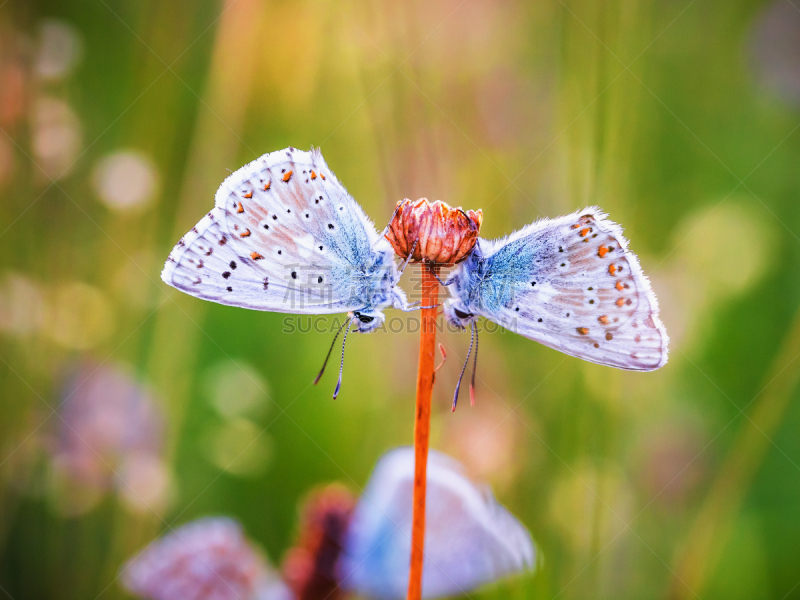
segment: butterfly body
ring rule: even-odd
[[[448,282],[451,297],[444,306],[446,316],[453,324],[465,327],[482,315],[513,331],[568,354],[593,362],[628,370],[654,370],[666,364],[668,337],[658,317],[657,301],[635,255],[629,251],[620,227],[611,221],[597,208],[591,207],[558,219],[545,219],[528,226],[504,239],[492,242],[480,239],[471,255],[453,271]]]
[[[237,170],[224,181],[216,193],[214,209],[183,237],[170,254],[162,273],[164,282],[193,296],[223,304],[259,310],[299,314],[327,314],[348,312],[357,331],[370,332],[384,321],[383,309],[391,306],[402,308],[407,306],[405,295],[396,285],[397,273],[392,248],[376,231],[372,223],[330,170],[318,151],[305,152],[289,148],[267,154]]]

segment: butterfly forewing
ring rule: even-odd
[[[592,362],[629,370],[653,370],[665,365],[667,358],[668,337],[659,319],[657,302],[648,280],[642,272],[637,258],[628,248],[619,226],[609,220],[599,209],[593,207],[562,218],[538,222],[496,243],[482,242],[485,276],[472,289],[470,301],[476,312],[514,331],[560,351]]]
[[[216,207],[176,246],[165,268],[164,281],[198,297],[236,306],[282,312],[319,314],[355,310],[374,305],[379,280],[394,275],[394,264],[388,244],[377,241],[378,235],[369,219],[330,171],[320,153],[289,149],[267,154],[234,172],[221,185],[216,195]]]

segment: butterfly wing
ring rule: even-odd
[[[629,250],[621,229],[595,206],[557,219],[539,221],[497,242],[480,241],[480,249],[475,258],[462,265],[455,275],[451,293],[473,312],[494,321],[511,330],[562,352],[589,361],[628,370],[648,371],[658,369],[667,362],[668,336],[658,316],[657,300],[636,256]]]
[[[267,154],[234,172],[222,184],[216,193],[216,207],[181,240],[170,255],[162,275],[165,282],[192,295],[225,304],[247,308],[293,313],[321,314],[380,307],[391,303],[389,291],[395,275],[393,254],[387,242],[379,239],[374,227],[362,210],[330,171],[319,151],[305,152],[291,149]]]
[[[423,598],[429,598],[462,593],[503,576],[532,568],[534,563],[534,547],[529,533],[522,524],[494,500],[490,492],[476,486],[466,478],[460,464],[444,455],[431,450],[428,466],[425,555],[423,569]],[[339,566],[343,587],[366,597],[390,600],[404,598],[408,583],[414,471],[414,453],[412,448],[400,448],[389,453],[380,460],[354,513],[345,537],[344,550]]]

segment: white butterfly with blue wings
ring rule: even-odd
[[[463,594],[481,585],[513,574],[534,570],[535,552],[531,534],[516,518],[495,500],[488,488],[478,487],[468,479],[459,463],[443,454],[431,450],[427,470],[426,531],[422,589],[423,598]],[[338,566],[340,586],[367,598],[394,600],[405,598],[408,585],[412,519],[414,470],[414,449],[409,447],[392,450],[381,458],[350,520]]]
[[[472,253],[452,271],[446,282],[450,296],[442,308],[449,322],[461,328],[471,327],[472,334],[471,351],[476,339],[476,320],[482,316],[510,330],[567,354],[595,363],[632,371],[652,371],[666,364],[668,356],[668,335],[658,316],[657,300],[635,254],[629,250],[621,228],[596,206],[556,219],[542,219],[500,240],[490,241],[479,239]],[[470,392],[474,399],[474,366]],[[452,403],[455,409],[461,378]]]
[[[392,248],[330,170],[318,150],[301,151],[291,148],[266,154],[236,171],[226,178],[217,191],[214,208],[180,240],[170,254],[161,275],[164,282],[192,296],[226,305],[265,311],[318,315],[348,312],[344,341],[351,327],[362,334],[374,331],[386,320],[382,309],[389,307],[410,310],[405,294],[396,284],[403,269],[397,270]],[[341,384],[342,365],[334,396],[338,395]]]

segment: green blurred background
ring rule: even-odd
[[[115,575],[123,561],[166,528],[210,513],[235,516],[276,565],[296,535],[297,505],[314,485],[338,480],[358,491],[383,451],[412,441],[417,336],[406,333],[350,337],[342,395],[331,401],[335,372],[311,387],[332,336],[283,332],[283,316],[213,305],[181,294],[161,282],[158,274],[171,247],[211,208],[216,188],[229,171],[271,150],[320,146],[329,165],[380,227],[398,199],[425,197],[484,211],[483,237],[502,236],[532,221],[598,203],[622,224],[655,289],[672,342],[670,362],[655,374],[628,373],[581,362],[509,333],[483,334],[476,406],[449,411],[450,396],[469,341],[465,335],[441,336],[450,356],[434,388],[433,446],[463,461],[532,531],[543,560],[538,572],[471,595],[475,598],[800,598],[800,403],[796,384],[800,368],[800,5],[789,2],[695,1],[400,2],[216,0],[5,0],[0,12],[0,587],[11,599],[124,597]],[[136,477],[136,493],[70,484],[54,458],[64,426],[58,412],[70,366],[85,360],[131,373],[150,388],[165,421],[161,449]]]

